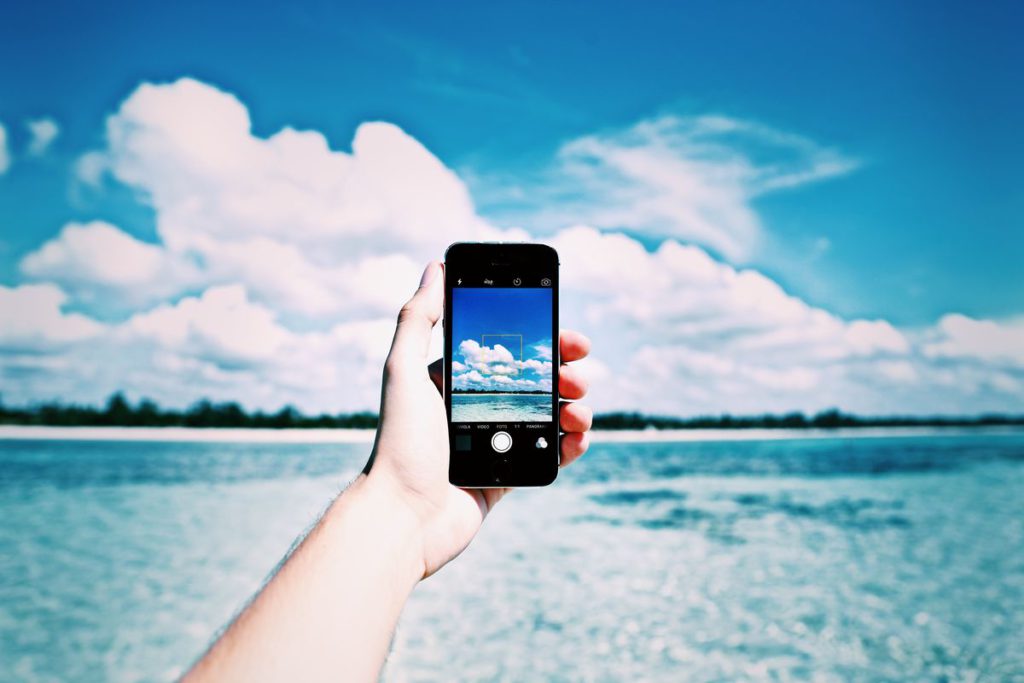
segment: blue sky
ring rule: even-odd
[[[89,401],[114,387],[183,404],[201,393],[274,406],[286,398],[329,406],[349,368],[310,374],[280,365],[281,348],[297,358],[356,348],[356,367],[377,362],[388,316],[423,260],[442,253],[445,240],[510,236],[548,241],[564,250],[564,320],[598,333],[594,372],[608,377],[604,406],[631,408],[651,384],[617,379],[609,368],[711,386],[650,407],[667,412],[812,408],[839,404],[863,411],[1000,409],[1022,404],[1024,372],[1017,348],[1024,314],[1024,198],[1020,27],[1024,14],[1019,3],[666,3],[639,8],[628,3],[295,3],[115,3],[11,6],[0,29],[0,127],[0,277],[15,311],[38,310],[0,350],[8,401],[63,395]],[[75,345],[99,337],[113,360],[137,354],[134,368],[91,366]],[[356,394],[336,400],[351,408],[374,405],[372,372]],[[820,348],[779,355],[790,339],[815,339]],[[195,373],[191,393],[166,379],[168,372]],[[322,383],[321,394],[303,390],[299,378]],[[80,375],[59,370],[86,363]]]
[[[771,243],[749,260],[799,294],[846,315],[883,315],[896,322],[923,323],[952,308],[977,316],[1013,313],[1024,294],[1024,239],[1020,160],[1024,154],[1024,89],[1015,86],[1024,54],[1019,35],[1024,10],[1017,3],[803,3],[780,7],[754,3],[673,3],[643,12],[626,3],[446,3],[384,3],[357,4],[307,3],[246,5],[195,3],[66,4],[62,11],[26,2],[10,7],[0,32],[0,58],[10,66],[0,78],[0,115],[17,147],[25,119],[49,114],[61,123],[56,152],[68,158],[100,141],[102,120],[139,81],[196,76],[238,93],[253,111],[254,131],[267,134],[287,125],[316,128],[341,145],[360,121],[379,118],[399,124],[454,168],[486,176],[530,172],[567,139],[663,112],[720,113],[759,121],[833,145],[863,163],[857,171],[839,179],[761,199],[757,205],[772,233]],[[138,234],[152,234],[152,217],[123,197],[68,200],[66,168],[53,161],[11,173],[0,196],[0,224],[5,226],[0,278],[11,283],[16,259],[68,219],[104,211]]]
[[[525,379],[535,382],[548,377],[549,383],[543,386],[532,384],[521,388],[533,390],[550,389],[552,349],[551,330],[551,290],[542,288],[454,288],[453,293],[452,324],[453,328],[453,357],[459,364],[452,367],[456,386],[479,389],[492,388],[495,375],[506,374],[511,381]]]
[[[480,288],[456,288],[453,292],[453,338],[456,344],[466,339],[473,339],[482,343],[481,335],[521,335],[523,344],[522,357],[519,348],[511,349],[519,360],[526,360],[537,356],[534,346],[543,342],[549,349],[546,357],[550,358],[551,334],[551,290],[539,288],[500,289]],[[491,338],[486,342],[491,345]]]

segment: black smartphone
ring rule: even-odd
[[[518,243],[457,243],[450,246],[445,254],[444,378],[450,445],[449,480],[460,487],[511,487],[542,486],[552,483],[557,476],[559,461],[559,412],[558,393],[559,347],[558,306],[558,255],[547,245]]]

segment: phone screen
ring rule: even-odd
[[[474,263],[462,265],[449,254],[446,264],[446,277],[449,290],[446,305],[446,382],[451,438],[452,480],[463,485],[494,486],[517,485],[542,485],[553,473],[550,463],[557,465],[558,436],[556,382],[557,378],[556,275],[543,259],[531,262],[527,253],[489,257],[485,245],[465,245],[475,247],[479,254]],[[537,245],[502,245],[508,251]]]
[[[451,393],[452,423],[524,423],[552,421],[552,343],[550,326],[552,299],[550,287],[457,287],[453,289],[453,351]]]

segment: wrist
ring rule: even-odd
[[[353,520],[373,539],[375,547],[389,559],[388,563],[394,571],[394,578],[411,589],[425,574],[422,525],[418,515],[403,497],[401,489],[385,476],[375,476],[371,474],[360,474],[332,506],[331,514],[335,508],[352,506],[343,516],[349,520]]]

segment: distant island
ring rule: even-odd
[[[328,428],[372,429],[377,426],[378,415],[372,412],[306,415],[289,405],[275,412],[247,411],[235,402],[215,403],[204,399],[183,410],[162,408],[147,398],[132,405],[122,393],[114,393],[102,407],[49,402],[23,407],[7,407],[0,399],[0,425],[71,426],[229,428],[281,429]],[[593,428],[603,430],[684,429],[825,429],[871,427],[953,427],[1024,426],[1024,415],[989,414],[973,416],[858,416],[832,409],[808,416],[798,412],[778,415],[669,417],[643,414],[638,412],[616,412],[599,414],[594,417]]]

